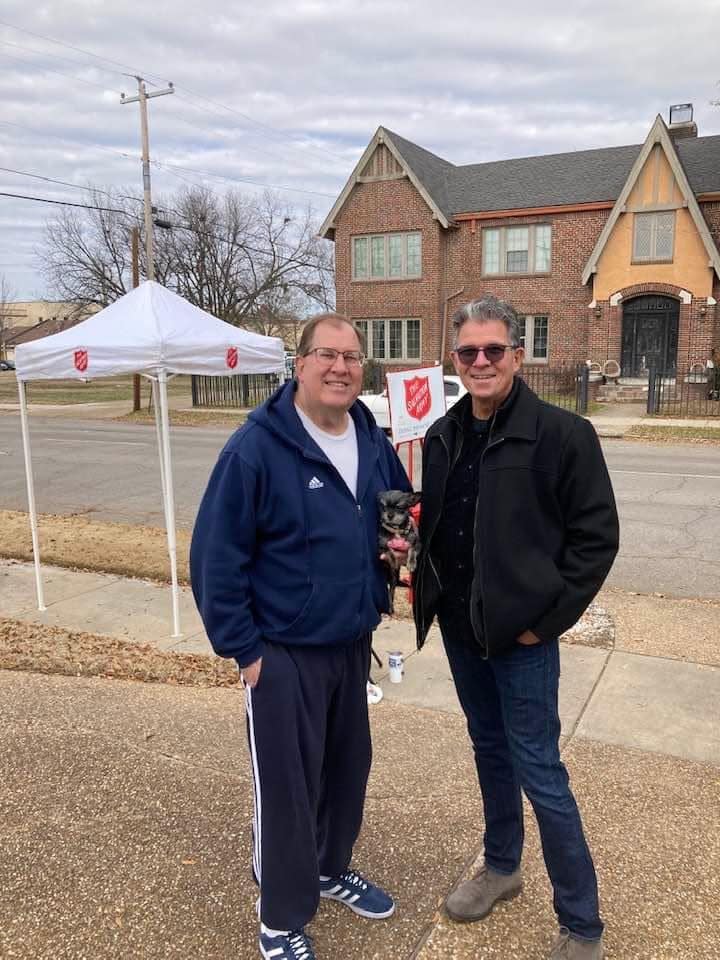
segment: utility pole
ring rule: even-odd
[[[139,228],[133,225],[131,234],[132,252],[132,283],[134,289],[139,285]],[[141,406],[141,387],[140,374],[133,374],[133,412],[139,411]]]
[[[151,193],[147,105],[147,99],[174,93],[174,87],[172,83],[165,89],[147,93],[144,80],[141,76],[135,75],[138,85],[138,96],[126,97],[124,93],[121,94],[121,104],[139,102],[140,106],[142,145],[142,160],[144,203],[144,212],[146,243],[147,275],[149,280],[154,280],[153,226]]]

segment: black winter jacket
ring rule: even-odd
[[[600,444],[590,421],[542,401],[518,378],[511,393],[492,419],[487,446],[482,456],[474,524],[474,571],[469,612],[474,632],[487,657],[509,650],[527,628],[544,641],[554,639],[575,624],[597,593],[611,568],[619,543],[618,520],[612,488]],[[442,588],[431,555],[431,542],[441,513],[448,474],[461,452],[463,419],[472,409],[469,394],[431,427],[424,440],[422,473],[422,508],[419,533],[421,545],[415,577],[414,610],[418,648],[422,647],[436,612]]]

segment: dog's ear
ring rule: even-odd
[[[404,493],[399,501],[397,505],[402,508],[407,510],[419,503],[421,499],[421,493]]]

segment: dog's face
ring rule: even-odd
[[[378,499],[380,510],[380,522],[385,528],[401,530],[406,527],[409,521],[409,509],[421,500],[420,493],[408,493],[403,491],[391,490],[378,494]]]

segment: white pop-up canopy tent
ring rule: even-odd
[[[141,374],[152,380],[164,511],[171,571],[173,622],[173,636],[180,636],[174,499],[169,434],[167,378],[176,374],[231,375],[254,373],[277,373],[284,377],[284,346],[281,339],[255,334],[219,320],[153,281],[147,281],[106,308],[68,330],[18,347],[15,352],[38,606],[41,611],[45,609],[41,576],[38,533],[25,389],[25,381],[44,379],[74,379],[83,381],[126,373]]]

